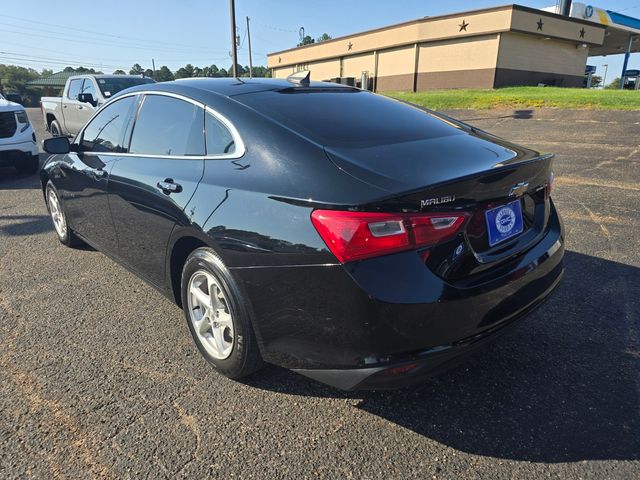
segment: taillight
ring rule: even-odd
[[[436,214],[409,214],[377,213],[323,210],[314,210],[311,216],[313,224],[332,253],[343,263],[408,250],[433,246],[456,235],[468,217],[466,213]]]
[[[549,176],[546,188],[546,196],[549,197],[550,197],[552,190],[554,179],[555,177],[553,172],[551,172]]]

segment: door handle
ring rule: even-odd
[[[166,178],[165,180],[157,183],[157,187],[164,193],[168,195],[172,193],[180,193],[182,190],[182,186],[176,183],[170,178]]]

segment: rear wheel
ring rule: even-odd
[[[83,243],[67,225],[66,217],[57,191],[50,180],[46,187],[46,201],[57,237],[61,243],[69,247],[73,247],[81,245]]]
[[[251,322],[247,304],[237,284],[222,261],[211,248],[198,248],[188,258],[183,269],[181,284],[182,303],[189,329],[199,350],[208,362],[228,378],[241,378],[253,373],[262,366],[262,361]]]
[[[57,120],[53,120],[50,124],[49,128],[50,132],[54,137],[61,136],[62,136],[62,131],[59,124]]]
[[[20,173],[27,174],[33,174],[37,172],[39,168],[39,157],[36,155],[31,155],[21,162],[16,164],[15,167]]]

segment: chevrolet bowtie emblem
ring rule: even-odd
[[[529,184],[528,182],[521,182],[511,187],[509,191],[509,197],[518,196],[520,196],[527,192]]]

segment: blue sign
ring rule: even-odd
[[[489,245],[493,246],[518,234],[523,231],[523,221],[520,200],[516,200],[507,204],[492,209],[485,212],[489,241]]]

